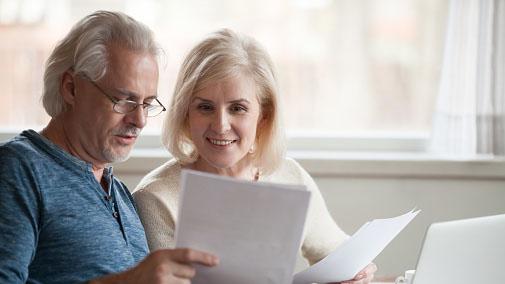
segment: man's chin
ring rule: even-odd
[[[129,153],[128,155],[121,156],[117,156],[113,161],[110,162],[112,163],[116,163],[123,162],[129,159],[130,157]]]
[[[125,161],[129,159],[131,151],[131,149],[123,149],[123,151],[116,151],[108,149],[106,150],[104,150],[102,154],[109,163],[116,163]]]

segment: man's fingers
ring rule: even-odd
[[[170,258],[175,261],[182,263],[198,263],[207,266],[214,266],[218,264],[220,260],[216,256],[209,253],[204,252],[196,250],[185,248],[177,249],[170,250]]]
[[[208,266],[213,266],[217,265],[219,261],[217,257],[209,253],[204,252],[191,249],[183,248],[181,249],[176,249],[176,254],[174,254],[178,257],[178,261],[183,262],[197,263],[202,264]]]
[[[147,275],[153,279],[157,279],[157,283],[168,283],[172,284],[185,283],[191,283],[188,281],[196,275],[196,269],[192,265],[197,263],[207,266],[214,266],[218,264],[218,258],[211,254],[190,249],[161,249],[151,253],[136,270],[143,272],[149,271],[152,272]]]
[[[180,278],[174,275],[172,275],[168,278],[164,279],[165,280],[160,283],[167,284],[191,284],[191,280],[189,279],[184,278]]]
[[[184,264],[176,262],[172,262],[170,267],[171,273],[175,276],[179,278],[186,279],[190,279],[194,277],[196,273],[196,271],[194,267],[193,267],[189,264]]]

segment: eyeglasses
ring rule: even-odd
[[[113,103],[113,110],[118,113],[125,114],[135,111],[137,107],[141,106],[144,112],[147,117],[153,117],[158,115],[164,111],[166,111],[166,109],[160,101],[156,98],[153,99],[157,102],[157,104],[145,103],[137,103],[137,102],[124,99],[117,99],[106,92],[97,84],[87,76],[83,75],[83,79],[87,80]]]

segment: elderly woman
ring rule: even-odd
[[[271,60],[266,52],[253,39],[239,35],[229,30],[222,30],[209,37],[192,49],[181,67],[169,111],[163,127],[163,142],[174,158],[147,175],[136,188],[134,195],[151,250],[174,247],[174,235],[177,219],[181,169],[185,168],[252,181],[297,184],[303,184],[312,192],[312,196],[301,249],[304,256],[311,265],[325,257],[348,237],[337,225],[331,217],[316,184],[306,171],[295,161],[285,157],[284,137],[281,127],[277,85]],[[376,269],[375,264],[371,264],[348,283],[370,283]]]

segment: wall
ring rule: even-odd
[[[433,222],[505,213],[505,180],[468,180],[446,179],[405,179],[373,178],[318,178],[317,181],[333,216],[345,231],[352,233],[368,220],[375,218],[385,218],[398,215],[416,207],[423,210],[376,259],[380,275],[398,275],[408,269],[414,269],[427,227]]]

